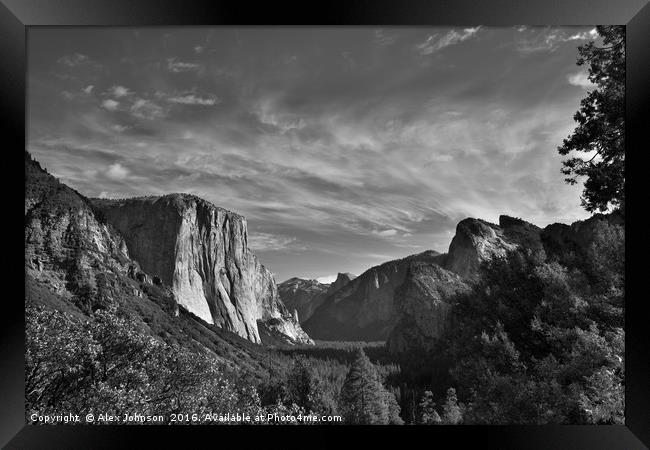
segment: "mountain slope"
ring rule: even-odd
[[[346,285],[356,277],[352,274],[348,273],[338,273],[336,280],[330,284],[321,283],[316,280],[307,280],[294,277],[278,285],[278,292],[282,300],[290,311],[295,311],[298,316],[301,324],[306,322],[317,308],[321,305],[327,296],[332,294]]]
[[[330,285],[320,283],[315,280],[307,280],[294,277],[283,282],[278,285],[278,292],[285,306],[291,311],[295,311],[301,323],[304,323],[311,316],[313,312],[322,302],[326,296]]]
[[[314,339],[329,340],[361,340],[372,341],[385,340],[398,320],[394,307],[394,292],[404,282],[410,263],[418,261],[439,264],[443,256],[434,251],[428,251],[423,253],[409,256],[403,259],[390,261],[375,267],[371,268],[328,296],[304,324],[304,328]]]
[[[203,329],[207,326],[211,334],[220,328],[235,332],[240,330],[227,328],[228,319],[215,325],[198,317],[191,309],[191,303],[177,295],[186,293],[173,284],[166,284],[168,272],[148,272],[152,267],[145,256],[146,270],[130,252],[128,240],[106,220],[106,215],[96,204],[51,176],[25,152],[25,267],[27,300],[45,306],[68,310],[91,317],[93,310],[118,304],[141,321],[145,329],[164,338],[177,334],[181,321],[191,328]],[[238,277],[258,279],[259,283],[250,287],[250,295],[259,295],[260,302],[254,304],[253,322],[250,326],[251,334],[236,333],[254,342],[261,342],[258,331],[258,324],[267,328],[286,343],[311,343],[310,339],[293,319],[279,299],[271,274],[245,249],[246,258],[235,262]],[[224,259],[217,253],[199,252],[201,246],[190,238],[190,242],[178,245],[179,250],[191,249],[182,254],[182,258],[196,260],[195,250],[205,261]],[[237,290],[232,288],[233,321],[251,319],[245,316],[250,298],[239,296]],[[131,241],[140,256],[144,256],[143,241]],[[153,330],[145,321],[145,315],[163,325]],[[189,345],[204,346],[186,337],[179,339]],[[154,228],[163,229],[170,226],[164,220]],[[164,247],[163,251],[174,252],[177,248]],[[259,279],[250,275],[253,271]],[[221,338],[213,337],[220,343]],[[166,330],[161,336],[161,328]],[[244,233],[243,241],[248,240]]]
[[[418,262],[410,265],[403,284],[395,291],[395,312],[398,317],[397,322],[391,331],[386,344],[388,349],[392,353],[398,353],[416,348],[425,348],[429,346],[447,330],[449,326],[448,320],[451,309],[451,302],[457,294],[467,291],[469,286],[460,276],[435,264]]]
[[[565,261],[588,258],[588,252],[602,221],[621,225],[624,219],[617,213],[607,215],[595,215],[584,221],[578,221],[571,225],[553,224],[542,229],[523,220],[502,215],[498,225],[471,218],[461,221],[457,227],[457,232],[450,245],[449,252],[444,260],[443,267],[450,270],[438,268],[431,264],[420,264],[411,267],[404,283],[395,294],[396,313],[399,318],[388,339],[387,346],[392,353],[402,353],[413,349],[426,350],[451,326],[447,318],[455,295],[468,290],[471,284],[480,279],[480,263],[505,256],[509,252],[520,252],[536,256],[540,261],[549,258]]]

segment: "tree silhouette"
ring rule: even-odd
[[[586,153],[586,156],[573,156],[563,161],[562,173],[567,175],[566,182],[576,185],[578,177],[586,177],[582,198],[582,205],[589,212],[620,208],[624,210],[624,193],[625,131],[624,124],[625,102],[625,26],[599,26],[595,28],[602,39],[602,45],[598,45],[593,41],[579,47],[580,56],[577,62],[579,66],[588,65],[589,79],[596,87],[581,101],[580,108],[573,117],[578,125],[570,136],[564,140],[558,150],[561,155],[568,155],[573,152]]]

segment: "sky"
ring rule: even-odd
[[[560,171],[562,158],[556,149],[575,127],[573,116],[590,87],[584,68],[577,66],[578,46],[596,37],[594,27],[343,27],[29,28],[28,39],[27,148],[49,172],[88,197],[118,198],[183,192],[194,194],[248,218],[249,245],[280,282],[294,276],[330,282],[338,272],[360,273],[383,262],[431,249],[446,253],[458,222],[470,216],[496,222],[500,213],[520,217],[541,227],[554,222],[569,223],[589,216],[580,206],[581,185],[569,186]]]

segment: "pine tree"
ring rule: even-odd
[[[462,413],[461,409],[458,404],[457,399],[456,392],[454,388],[448,388],[447,393],[446,400],[443,406],[443,414],[442,421],[444,424],[455,425],[462,423]]]
[[[394,425],[403,425],[404,423],[403,419],[400,416],[400,407],[398,403],[394,394],[389,391],[385,389],[384,392],[384,400],[388,408],[388,423]]]
[[[347,424],[388,424],[390,420],[390,412],[386,400],[386,392],[380,381],[375,368],[360,347],[356,353],[354,360],[347,375],[341,391],[341,412]]]
[[[289,400],[310,412],[319,412],[323,413],[327,412],[327,407],[323,403],[323,395],[324,395],[320,381],[316,376],[306,360],[302,357],[298,357],[294,362],[293,366],[288,378],[287,384]]]
[[[425,391],[421,400],[418,406],[418,417],[417,419],[419,424],[430,425],[438,424],[441,422],[441,418],[435,409],[435,403],[433,400],[433,395],[431,391]]]

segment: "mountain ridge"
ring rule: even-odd
[[[258,321],[287,343],[313,343],[279,299],[272,275],[247,247],[248,239],[245,218],[190,194],[174,194],[115,200],[89,199],[52,176],[25,151],[26,196],[25,201],[25,258],[26,276],[66,301],[81,304],[87,313],[123,297],[129,301],[148,298],[147,290],[157,290],[171,314],[177,316],[179,305],[206,322],[233,332],[255,343],[262,343],[258,328]],[[126,216],[123,207],[129,206],[143,209],[135,217],[144,219],[143,223],[135,224]],[[196,308],[193,295],[199,292],[203,300],[213,300],[207,309],[215,315],[206,316],[205,309]],[[199,277],[210,273],[218,275],[227,287]],[[159,217],[147,215],[156,203],[164,213]],[[198,208],[203,214],[200,219],[190,213]],[[124,228],[125,222],[140,226]],[[225,220],[211,222],[217,216]],[[227,295],[215,299],[217,293]],[[179,230],[186,234],[174,236]],[[216,263],[227,261],[222,267]],[[199,275],[197,269],[204,269]]]

